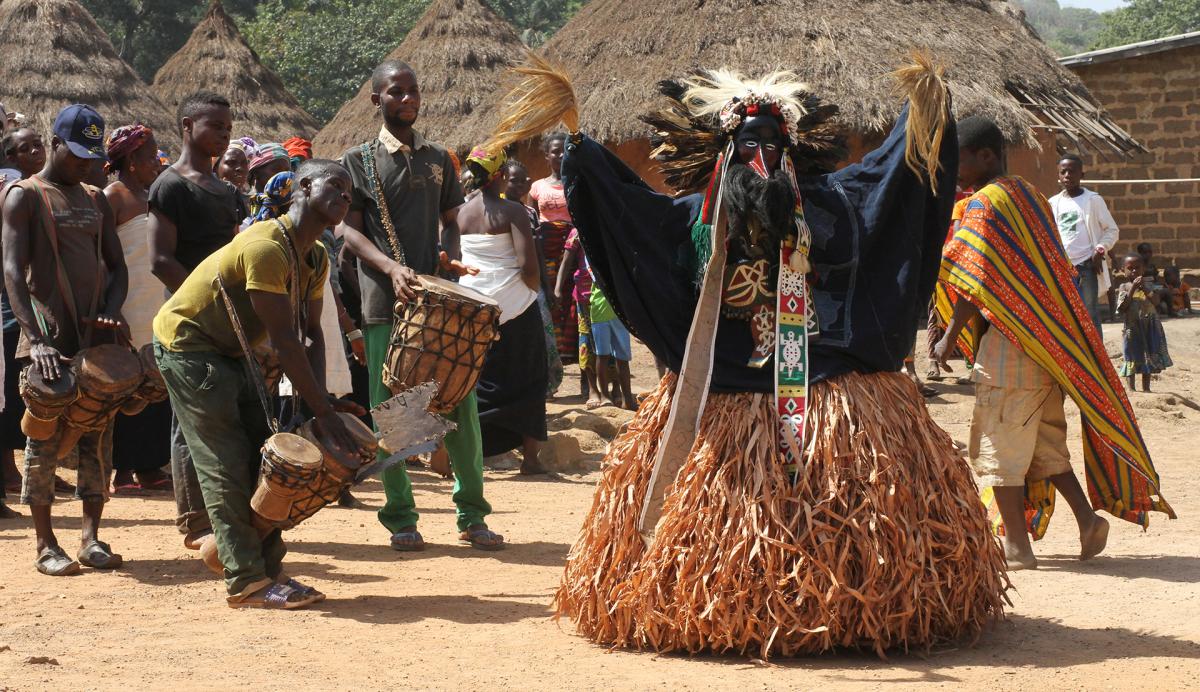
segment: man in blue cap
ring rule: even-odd
[[[83,184],[96,160],[105,160],[104,121],[91,106],[76,104],[63,109],[55,120],[49,154],[44,170],[12,186],[3,206],[4,277],[13,312],[22,330],[16,356],[29,362],[47,382],[58,381],[67,371],[66,361],[80,350],[97,343],[111,342],[116,330],[124,328],[120,315],[127,289],[127,272],[111,209],[99,189]],[[37,539],[37,570],[54,577],[78,572],[81,564],[100,569],[119,567],[122,558],[96,537],[107,493],[107,481],[111,450],[111,423],[109,430],[84,434],[77,444],[78,464],[77,496],[83,503],[82,538],[76,562],[62,550],[52,530],[50,508],[54,498],[54,480],[63,425],[49,440],[29,440],[25,452],[22,502],[31,506]]]

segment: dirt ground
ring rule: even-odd
[[[391,551],[373,512],[384,501],[379,483],[372,480],[357,491],[367,510],[328,509],[286,535],[290,548],[288,570],[330,594],[327,601],[305,612],[234,611],[224,606],[222,587],[182,545],[174,527],[171,497],[115,498],[107,510],[102,537],[126,556],[119,571],[53,579],[36,574],[29,516],[0,524],[0,689],[192,689],[269,687],[277,689],[480,688],[544,689],[858,687],[897,683],[905,687],[1176,689],[1196,684],[1200,663],[1200,486],[1191,444],[1200,421],[1200,318],[1169,321],[1167,329],[1176,366],[1154,382],[1155,394],[1134,394],[1135,407],[1178,521],[1155,515],[1149,532],[1115,520],[1106,554],[1090,563],[1079,563],[1076,533],[1065,504],[1045,540],[1035,547],[1042,565],[1038,571],[1016,573],[1007,618],[976,643],[937,651],[927,657],[896,654],[887,661],[856,653],[767,663],[736,657],[694,657],[605,650],[575,635],[570,622],[554,622],[548,609],[566,554],[590,505],[597,472],[565,473],[554,479],[524,479],[512,471],[489,471],[487,493],[495,509],[490,524],[512,543],[505,552],[483,553],[456,544],[449,483],[424,470],[412,473],[428,550],[404,555]],[[552,406],[559,467],[595,469],[605,440],[626,417],[612,408],[586,415],[575,397]],[[971,406],[971,386],[944,381],[930,404],[934,417],[959,440],[965,440]],[[55,508],[61,541],[72,546],[79,530],[80,503],[62,500]],[[648,390],[655,380],[652,361],[640,351],[634,390]],[[1106,324],[1110,354],[1119,354],[1119,328]],[[1079,458],[1078,425],[1072,424],[1073,453]],[[29,657],[50,657],[57,663],[31,663]],[[572,377],[561,393],[579,391]]]

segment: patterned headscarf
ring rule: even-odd
[[[312,143],[305,139],[298,137],[293,137],[284,141],[282,145],[288,154],[293,168],[295,168],[302,162],[312,158]]]
[[[467,159],[468,163],[473,163],[484,170],[487,177],[482,180],[476,180],[478,187],[482,188],[492,181],[507,161],[507,156],[503,150],[496,153],[492,153],[482,148],[478,148],[473,151]]]
[[[277,160],[283,160],[288,161],[289,157],[288,153],[280,143],[266,143],[259,146],[252,154],[248,153],[251,157],[251,159],[248,170],[251,172],[260,167],[271,163]]]
[[[258,148],[257,142],[252,138],[246,136],[233,140],[231,140],[227,149],[237,149],[246,154],[248,158],[254,154]]]
[[[283,214],[291,203],[292,199],[293,184],[295,177],[293,172],[287,171],[275,174],[265,185],[263,191],[256,196],[255,200],[258,205],[258,210],[253,217],[255,222],[273,219]]]
[[[153,134],[152,129],[142,124],[117,127],[111,132],[107,145],[107,152],[108,161],[105,166],[106,172],[111,173],[117,170],[122,162],[141,147]]]

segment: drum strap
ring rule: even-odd
[[[380,212],[381,223],[384,227],[392,252],[393,258],[403,266],[408,266],[404,249],[397,234],[384,194],[382,181],[377,169],[374,150],[370,143],[362,143],[361,148],[365,174],[371,179],[376,197],[377,206]]]
[[[244,366],[247,372],[247,376],[254,385],[272,434],[279,433],[279,421],[272,413],[264,378],[260,370],[232,301],[218,272],[216,282],[236,335],[244,355]]]

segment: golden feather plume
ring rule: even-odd
[[[538,136],[562,123],[572,134],[579,131],[578,104],[572,84],[564,72],[533,52],[527,50],[524,62],[511,70],[522,78],[509,92],[502,102],[501,112],[506,113],[483,148],[491,153],[503,150],[515,143]]]
[[[891,74],[897,83],[897,90],[909,99],[910,107],[906,130],[906,145],[905,158],[907,166],[918,176],[927,179],[933,192],[937,195],[937,174],[940,167],[939,154],[950,113],[950,96],[945,80],[945,67],[924,50],[913,50],[909,56],[909,61]]]

